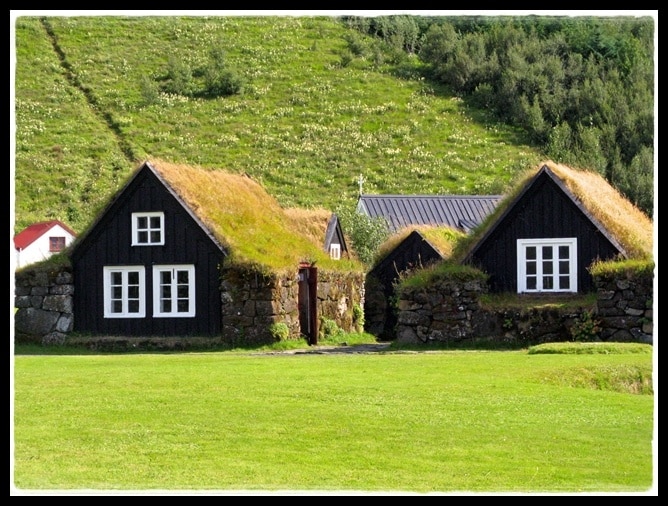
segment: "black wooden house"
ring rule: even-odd
[[[221,312],[219,270],[227,251],[149,163],[144,163],[112,201],[86,234],[75,244],[71,253],[75,286],[74,301],[74,330],[81,333],[135,336],[208,336],[219,335],[221,331]]]
[[[406,236],[381,259],[379,259],[367,274],[365,283],[366,301],[365,306],[366,330],[382,339],[390,340],[394,338],[393,330],[397,322],[397,316],[391,301],[394,294],[394,285],[401,275],[415,269],[422,268],[444,259],[446,255],[418,229],[412,229]]]
[[[287,211],[251,177],[216,169],[207,169],[155,160],[141,164],[88,230],[78,238],[69,251],[74,279],[74,331],[89,336],[166,337],[217,337],[227,342],[266,343],[276,339],[275,324],[286,324],[291,338],[306,335],[311,343],[316,340],[321,318],[329,318],[346,331],[354,327],[354,306],[361,303],[364,273],[361,264],[350,257],[338,219],[327,211],[297,210]]]
[[[499,207],[497,215],[490,216],[490,222],[465,256],[463,262],[477,267],[489,274],[489,288],[491,292],[538,293],[586,293],[594,290],[593,280],[588,269],[596,259],[603,261],[629,256],[626,249],[594,215],[581,199],[574,194],[564,181],[564,176],[577,175],[579,171],[561,166],[544,164],[521,188],[518,194]],[[602,179],[598,186],[608,186]]]

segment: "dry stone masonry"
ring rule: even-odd
[[[479,281],[440,280],[425,288],[405,288],[399,292],[396,338],[399,342],[412,343],[444,342],[449,343],[478,340],[490,340],[515,345],[529,345],[547,342],[570,341],[574,340],[571,328],[579,323],[585,313],[590,313],[598,329],[592,340],[653,343],[653,317],[652,306],[653,276],[622,274],[615,276],[595,278],[597,286],[597,300],[594,308],[581,307],[563,310],[552,307],[528,307],[524,309],[505,309],[489,310],[482,308],[479,301],[482,294],[486,292],[486,285]]]
[[[461,281],[441,280],[426,288],[408,289],[399,292],[397,307],[398,319],[395,335],[398,341],[407,343],[456,342],[478,339],[488,339],[515,344],[526,344],[573,340],[570,329],[590,307],[565,311],[549,308],[508,309],[491,311],[481,308],[480,297],[488,289],[482,280]],[[221,302],[223,306],[223,329],[222,342],[267,343],[273,339],[269,330],[272,323],[286,322],[293,337],[299,336],[299,317],[297,303],[297,281],[294,275],[265,277],[226,270],[221,280]],[[54,269],[27,268],[16,272],[14,329],[16,341],[48,344],[65,344],[73,329],[73,297],[74,287],[71,269],[62,266]],[[597,299],[593,315],[600,329],[597,338],[603,341],[620,341],[653,343],[653,274],[633,276],[629,273],[595,277]],[[333,320],[346,332],[357,331],[353,308],[355,301],[364,301],[363,274],[357,273],[320,272],[318,283],[318,316]]]
[[[35,270],[27,269],[16,273],[15,280],[15,333],[17,338],[23,337],[25,340],[41,342],[45,344],[63,344],[67,335],[73,329],[73,301],[74,285],[71,271],[64,268],[56,270]]]

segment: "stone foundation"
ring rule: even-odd
[[[529,307],[521,309],[485,309],[480,304],[480,296],[488,291],[486,285],[478,281],[466,281],[442,280],[426,288],[400,290],[398,296],[396,338],[399,342],[416,344],[434,342],[454,343],[481,340],[490,340],[514,346],[522,346],[542,343],[574,340],[573,327],[591,319],[593,331],[586,335],[587,340],[653,343],[653,312],[652,305],[653,281],[652,276],[633,276],[627,274],[609,278],[595,278],[597,289],[597,298],[592,306],[575,307],[568,303],[569,310],[556,307]]]

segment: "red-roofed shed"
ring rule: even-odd
[[[29,226],[14,237],[14,242],[16,253],[16,264],[17,268],[41,261],[46,259],[52,255],[61,251],[71,243],[76,238],[76,233],[66,225],[58,220],[51,220],[33,224]]]

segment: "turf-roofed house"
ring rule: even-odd
[[[96,336],[169,337],[210,336],[234,344],[262,344],[285,338],[306,337],[311,344],[316,343],[321,321],[328,318],[347,331],[355,330],[354,305],[363,305],[363,268],[348,252],[340,226],[332,214],[321,210],[285,210],[251,177],[219,170],[170,163],[160,160],[150,160],[141,164],[93,224],[74,244],[70,255],[74,281],[74,332]]]
[[[445,340],[464,335],[504,335],[507,330],[481,314],[479,305],[473,302],[482,293],[538,298],[542,299],[596,294],[598,316],[610,316],[603,335],[617,339],[651,340],[651,326],[641,324],[651,313],[652,285],[618,291],[617,286],[629,285],[628,281],[613,282],[611,288],[598,286],[591,271],[595,265],[637,260],[643,266],[653,264],[653,225],[650,219],[617,191],[599,174],[547,161],[521,175],[512,189],[503,196],[365,196],[359,198],[358,211],[372,217],[384,217],[392,234],[380,248],[366,278],[365,316],[369,332],[387,339],[397,338],[403,328],[412,328],[404,334],[419,340]],[[464,283],[448,284],[447,280],[470,279],[484,281],[470,295]],[[411,296],[402,288],[403,280],[409,281]],[[562,338],[569,334],[561,327],[554,335]],[[431,286],[426,286],[417,279],[430,279]],[[618,330],[628,325],[634,331]]]
[[[457,241],[483,222],[486,217],[491,214],[502,197],[498,195],[384,195],[360,194],[357,205],[357,212],[373,219],[383,219],[390,234],[388,238],[380,247],[365,280],[365,318],[369,332],[384,339],[395,339],[394,328],[397,322],[396,310],[392,307],[392,301],[395,297],[395,284],[403,276],[412,271],[449,258]]]
[[[418,269],[422,269],[451,257],[454,245],[465,233],[447,226],[429,225],[405,226],[387,238],[379,248],[372,267],[367,274],[365,281],[365,318],[367,331],[385,340],[392,340],[396,337],[394,330],[397,323],[397,314],[392,302],[395,297],[395,284],[403,277]]]
[[[471,234],[471,247],[462,250],[461,262],[478,267],[489,275],[489,288],[492,293],[510,292],[521,294],[589,293],[596,290],[590,269],[594,263],[625,259],[653,259],[653,223],[647,216],[616,190],[598,173],[574,168],[548,161],[528,173],[504,199],[486,221]]]

